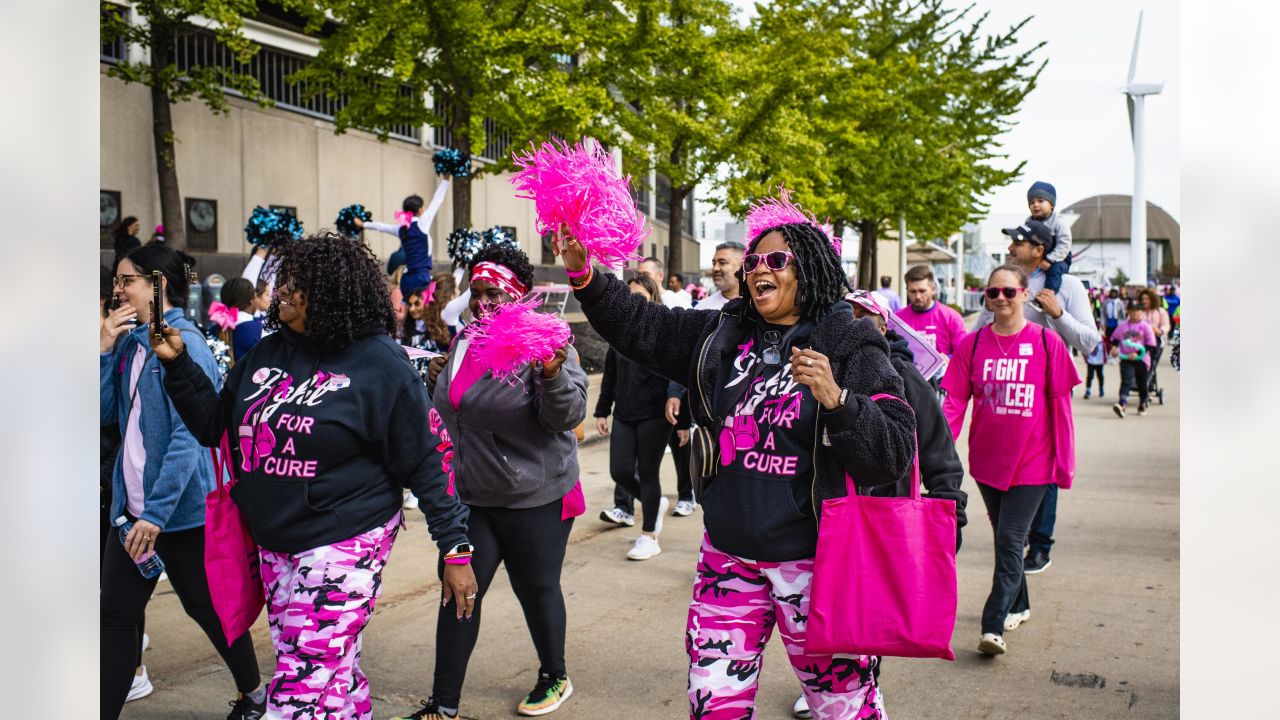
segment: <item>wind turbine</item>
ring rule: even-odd
[[[1134,83],[1142,21],[1142,12],[1140,12],[1126,85],[1122,91],[1126,94],[1132,143],[1134,150],[1134,186],[1131,211],[1131,281],[1146,286],[1148,276],[1146,246],[1147,235],[1146,226],[1146,207],[1144,181],[1144,102],[1146,96],[1158,94],[1162,91],[1164,83]]]

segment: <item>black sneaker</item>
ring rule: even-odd
[[[422,702],[422,707],[412,713],[405,715],[392,718],[392,720],[451,720],[458,717],[457,712],[449,714],[441,710],[438,702],[432,696],[429,700]]]
[[[265,695],[262,703],[255,703],[246,695],[241,695],[241,697],[228,703],[233,708],[227,717],[227,720],[260,720],[266,716],[266,702]]]
[[[1048,554],[1037,551],[1031,551],[1024,560],[1024,573],[1028,575],[1038,574],[1049,568],[1052,562]]]

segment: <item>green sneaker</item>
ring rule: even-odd
[[[571,683],[567,677],[557,677],[547,674],[540,674],[538,681],[534,688],[528,695],[517,707],[517,714],[524,716],[538,716],[548,714],[558,709],[572,694],[573,688]]]

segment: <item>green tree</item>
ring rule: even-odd
[[[1025,20],[1004,33],[989,36],[984,29],[986,15],[971,17],[972,6],[959,10],[944,7],[943,0],[780,0],[775,6],[807,18],[814,39],[836,55],[825,69],[807,75],[820,88],[804,101],[791,132],[807,136],[804,144],[778,145],[768,163],[745,168],[729,197],[739,205],[762,185],[785,181],[799,189],[799,200],[840,227],[852,224],[861,235],[858,286],[875,287],[877,236],[905,214],[910,229],[919,237],[945,237],[986,209],[979,199],[989,191],[1014,180],[1021,172],[1023,162],[1006,171],[996,166],[1007,158],[1000,152],[999,137],[1011,127],[1011,117],[1034,86],[1043,65],[1034,59],[1043,42],[1021,51],[1014,49]]]
[[[494,126],[510,136],[513,151],[554,134],[573,138],[596,126],[609,102],[606,88],[592,83],[579,66],[601,14],[613,12],[607,1],[597,0],[289,0],[286,4],[309,17],[309,31],[324,30],[319,56],[293,80],[305,83],[307,92],[345,100],[335,119],[338,133],[352,127],[371,128],[385,141],[390,126],[404,124],[442,126],[451,145],[465,153],[480,156]],[[471,179],[512,167],[508,156],[489,164],[473,162],[474,176],[453,181],[453,227],[471,226]],[[435,107],[425,105],[429,94]]]
[[[766,13],[745,27],[735,19],[733,6],[725,0],[619,0],[622,30],[605,50],[604,66],[612,72],[610,83],[616,89],[614,121],[632,173],[643,176],[652,169],[670,179],[668,242],[671,268],[684,269],[682,234],[685,201],[699,183],[715,179],[720,169],[740,164],[737,157],[759,158],[775,134],[784,131],[794,96],[806,89],[793,81],[795,67],[803,65],[810,45],[769,42],[763,26],[774,17]]]
[[[143,84],[150,88],[158,185],[166,242],[177,250],[186,248],[185,226],[175,153],[176,136],[173,127],[170,105],[194,98],[200,99],[214,113],[226,113],[230,108],[223,90],[229,88],[265,106],[272,104],[261,96],[257,80],[239,71],[258,49],[241,34],[242,18],[257,11],[257,0],[135,0],[131,6],[142,22],[134,23],[115,5],[105,2],[101,7],[101,36],[104,41],[120,40],[143,49],[149,57],[145,62],[122,61],[109,67],[108,74],[127,82]],[[195,65],[183,68],[177,64],[175,50],[178,40],[187,33],[212,31],[217,40],[228,48],[240,65],[224,66]],[[193,26],[197,18],[205,18],[203,29]]]

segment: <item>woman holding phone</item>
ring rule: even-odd
[[[119,304],[102,323],[100,334],[100,423],[117,423],[123,430],[122,448],[113,473],[110,518],[124,517],[133,524],[124,541],[109,537],[102,562],[101,605],[100,705],[102,718],[118,718],[140,661],[140,624],[158,579],[144,577],[135,563],[154,553],[160,556],[173,588],[188,615],[200,625],[229,668],[239,692],[228,720],[249,720],[262,716],[264,696],[252,641],[248,631],[228,647],[211,601],[204,564],[205,496],[215,487],[212,465],[207,449],[201,448],[163,390],[166,373],[150,348],[149,337],[158,319],[191,346],[194,366],[211,384],[217,373],[215,361],[199,330],[184,317],[192,259],[159,243],[133,249],[118,265],[114,279],[114,295]],[[152,303],[158,289],[161,313],[156,314]],[[160,272],[160,287],[154,287],[153,272]]]

